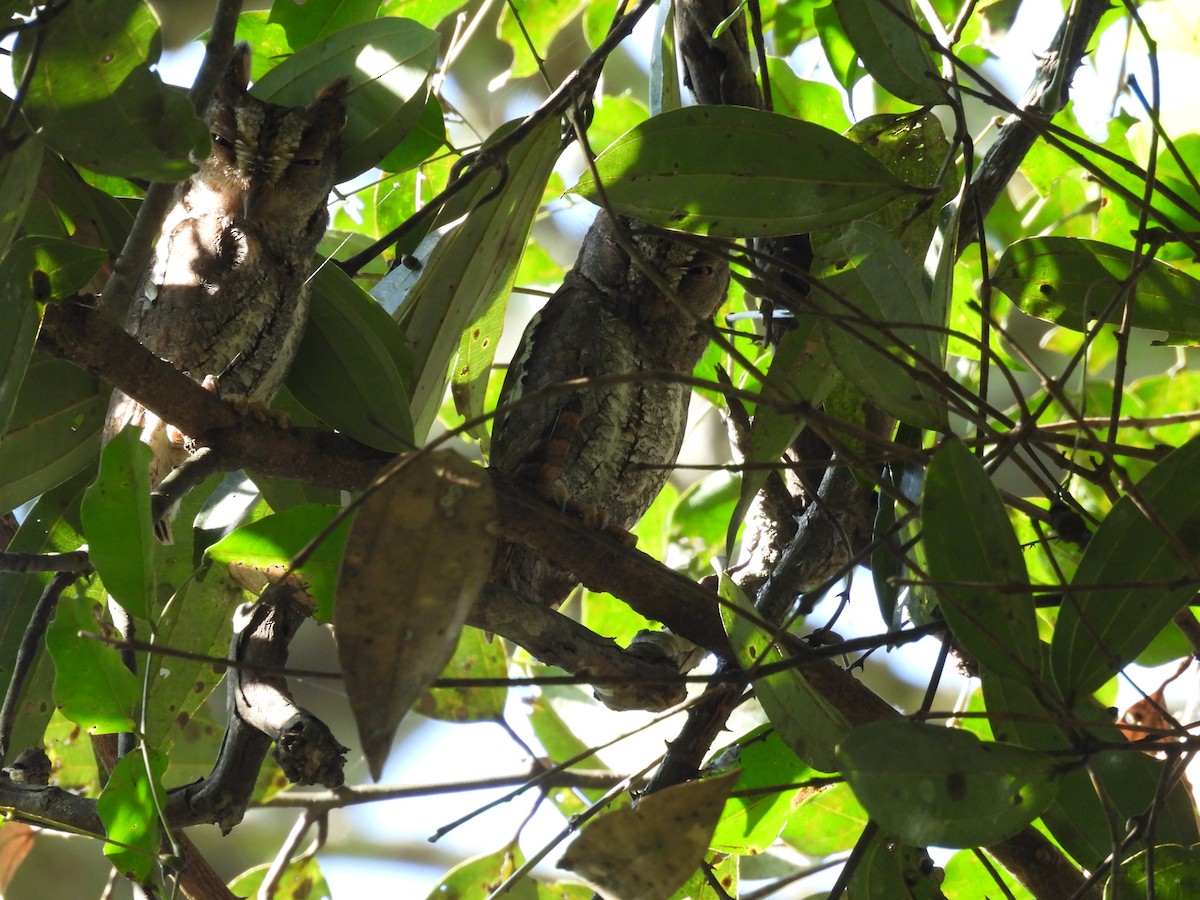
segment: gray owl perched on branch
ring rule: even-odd
[[[659,373],[690,375],[709,341],[696,319],[710,320],[723,301],[728,284],[728,267],[723,260],[628,219],[619,220],[634,247],[673,289],[685,308],[681,309],[638,268],[615,239],[613,218],[601,211],[585,238],[576,262],[559,289],[527,327],[505,380],[500,400],[506,406],[540,390],[576,379],[596,379],[596,383],[527,403],[497,417],[493,430],[491,465],[516,484],[524,485],[549,501],[573,509],[595,526],[629,528],[641,517],[668,478],[684,438],[691,387],[656,377]],[[498,551],[495,579],[513,590],[551,606],[561,603],[579,579],[524,546],[504,545]]]
[[[135,294],[126,328],[150,350],[226,398],[249,403],[268,403],[283,382],[304,330],[308,307],[308,282],[314,251],[328,224],[327,203],[339,157],[339,139],[346,120],[346,79],[331,82],[309,106],[293,108],[265,102],[249,95],[250,47],[238,45],[204,117],[211,131],[212,151],[192,176],[178,186],[148,268]],[[156,485],[188,456],[185,438],[129,396],[114,391],[105,430],[105,441],[129,423],[142,428],[142,440],[152,447],[151,486]]]

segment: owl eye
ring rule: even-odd
[[[700,265],[688,267],[683,271],[685,275],[693,277],[710,277],[715,271],[714,267],[710,265]]]
[[[218,147],[228,150],[234,150],[234,143],[219,133],[214,131],[211,135],[212,142]]]

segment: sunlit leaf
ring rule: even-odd
[[[156,543],[150,511],[149,469],[152,452],[140,439],[140,429],[129,425],[109,441],[102,454],[99,473],[95,482],[85,494],[81,508],[81,517],[88,540],[90,559],[109,592],[129,614],[143,620],[149,620],[152,601],[157,592],[156,574],[152,565],[153,549]]]
[[[375,0],[277,0],[271,7],[268,21],[280,25],[286,32],[290,45],[296,49],[300,49],[343,28],[374,19],[379,3]]]
[[[274,889],[270,895],[273,900],[318,900],[334,896],[322,873],[317,857],[307,856],[293,860],[286,865],[273,883]],[[237,876],[228,886],[236,897],[255,897],[272,866],[263,864],[250,869]]]
[[[97,801],[97,809],[110,842],[104,845],[104,854],[122,876],[136,882],[144,882],[157,862],[161,839],[159,812],[166,804],[166,795],[162,785],[162,778],[167,766],[166,756],[156,751],[129,753],[118,761]]]
[[[309,103],[325,85],[338,78],[349,77],[347,124],[342,135],[342,151],[337,173],[338,181],[346,180],[381,162],[420,122],[426,107],[429,74],[436,63],[439,39],[437,33],[408,19],[382,18],[351,25],[310,44],[267,73],[252,89],[255,95],[275,103],[296,106]]]
[[[897,97],[920,106],[947,103],[950,99],[934,68],[928,44],[918,35],[908,0],[895,3],[883,3],[876,0],[833,0],[832,5],[845,30],[846,35],[868,71],[879,84]]]
[[[262,518],[243,526],[207,549],[207,557],[227,568],[236,581],[247,589],[258,592],[269,582],[283,576],[293,557],[330,524],[340,507],[303,505]],[[314,616],[320,621],[331,622],[339,568],[349,526],[345,521],[328,535],[302,565],[291,571],[291,576],[315,604]]]
[[[890,201],[920,189],[909,187],[853,142],[825,128],[761,110],[730,106],[699,106],[670,111],[640,123],[596,158],[596,166],[608,200],[617,211],[663,227],[727,237],[787,235],[845,223],[877,210]],[[572,190],[593,201],[599,198],[590,174],[585,174]]]
[[[79,637],[78,633],[98,634],[100,630],[96,615],[100,608],[89,598],[64,596],[59,600],[56,616],[47,634],[47,647],[53,660],[56,674],[54,696],[59,708],[65,716],[95,735],[132,730],[135,726],[134,714],[139,705],[140,685],[134,675],[124,665],[117,650],[100,642]]]
[[[416,437],[423,440],[440,407],[452,358],[465,327],[498,298],[508,294],[547,179],[559,152],[559,129],[555,121],[540,127],[507,156],[506,175],[488,175],[481,179],[475,196],[478,200],[494,191],[499,192],[474,210],[462,225],[442,236],[416,278],[400,265],[371,292],[396,317],[413,341],[414,377],[410,392],[412,416]],[[492,141],[511,131],[511,126],[502,126]]]
[[[149,67],[157,62],[161,48],[156,17],[141,0],[114,0],[104,3],[71,3],[55,15],[52,29],[21,29],[13,57],[18,73],[33,58],[35,42],[40,44],[23,111],[51,147],[74,162],[101,173],[166,181],[180,180],[194,170],[188,152],[205,153],[208,133],[182,89],[165,85]]]
[[[754,681],[755,693],[779,736],[799,758],[819,771],[832,772],[838,769],[834,748],[853,728],[846,715],[806,679],[802,667],[788,669]],[[742,613],[754,610],[743,592],[727,575],[721,578],[720,594],[732,603],[721,607],[722,617],[734,649],[743,667],[769,665],[785,659],[782,650],[769,633],[752,624]]]

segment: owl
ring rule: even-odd
[[[248,94],[250,58],[248,45],[237,46],[204,116],[211,132],[211,151],[192,176],[178,186],[149,265],[135,293],[126,329],[152,351],[224,398],[255,405],[269,402],[283,381],[304,330],[308,306],[308,281],[315,249],[328,224],[327,201],[335,179],[341,133],[346,119],[346,79],[331,82],[308,106],[292,108],[264,102]],[[115,391],[105,429],[105,440],[130,423],[142,429],[142,440],[152,448],[151,485],[156,485],[188,456],[187,439],[132,398]]]
[[[576,379],[593,379],[597,382],[541,397],[503,412],[494,422],[490,462],[502,475],[557,505],[569,508],[597,527],[629,528],[640,518],[666,482],[684,439],[691,386],[664,380],[661,374],[691,375],[709,340],[696,321],[711,319],[724,299],[729,277],[725,261],[629,219],[619,223],[648,264],[670,283],[686,311],[662,293],[617,243],[613,218],[601,211],[584,240],[578,259],[560,288],[527,326],[504,383],[500,400],[503,408],[539,391]],[[559,604],[579,581],[574,575],[521,545],[503,545],[497,554],[494,577],[499,583],[551,607]]]

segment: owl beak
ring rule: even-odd
[[[243,196],[243,215],[246,220],[253,220],[262,208],[267,198],[267,192],[265,188],[260,186],[251,187]]]

